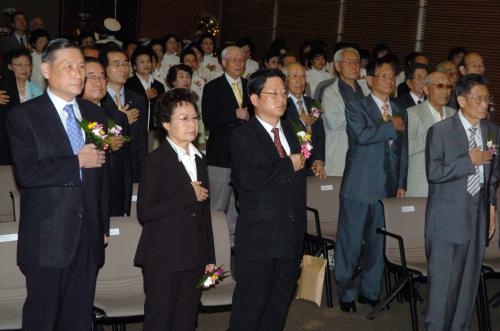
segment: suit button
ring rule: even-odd
[[[81,219],[83,216],[84,215],[80,212],[78,212],[77,214]]]
[[[192,217],[196,217],[196,213],[194,212],[192,213],[191,214]]]

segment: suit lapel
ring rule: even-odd
[[[191,179],[189,175],[182,162],[178,160],[178,155],[168,141],[165,139],[162,146],[165,150],[165,163],[169,168],[169,164],[172,163],[174,168],[170,169],[177,175],[174,177],[178,178],[180,183],[182,184],[187,182],[191,182]]]
[[[452,117],[452,119],[454,128],[453,132],[455,132],[456,136],[455,143],[458,149],[463,153],[468,153],[469,147],[469,141],[466,133],[459,117],[458,112]]]
[[[279,154],[270,135],[261,124],[255,116],[250,119],[249,124],[253,127],[256,132],[256,136],[260,141],[262,146],[267,150],[264,152],[272,158],[275,159],[279,158]]]
[[[234,109],[239,108],[239,104],[238,103],[235,95],[232,88],[225,75],[224,73],[220,78],[221,79],[223,84],[226,88],[226,91],[230,97],[234,106]],[[244,96],[244,95],[243,93],[243,98],[242,107],[245,99]],[[242,84],[243,86],[243,81]]]
[[[482,140],[483,150],[487,150],[487,144],[489,129],[487,124],[485,120],[481,120],[480,122],[481,136]],[[490,164],[486,164],[483,166],[484,172],[484,179],[485,186],[487,182],[488,184],[489,176]]]
[[[303,129],[305,130],[305,128],[304,124],[300,118],[297,107],[296,107],[294,102],[292,98],[290,97],[288,98],[287,113],[287,117],[286,115],[287,120],[292,121],[298,125]]]
[[[374,100],[371,96],[371,95],[366,98],[367,107],[369,112],[369,116],[371,117],[374,122],[378,123],[384,120],[378,106]]]

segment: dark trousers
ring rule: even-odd
[[[486,218],[485,203],[479,203],[482,197],[471,198],[471,205],[475,206],[477,215],[472,224],[470,241],[463,243],[454,243],[450,241],[439,239],[426,239],[426,253],[428,261],[428,274],[429,296],[425,320],[427,331],[469,330],[472,316],[485,249],[487,225]]]
[[[23,265],[19,265],[26,278],[27,297],[23,307],[22,331],[87,331],[91,330],[92,311],[98,267],[90,253],[87,241],[82,241],[77,249],[74,259],[67,268],[61,269]]]
[[[237,282],[232,301],[232,311],[229,330],[234,331],[269,331],[282,330],[287,316],[288,310],[300,271],[300,259],[296,257],[287,257],[276,259],[259,259],[239,255],[236,250],[235,263],[236,278]]]
[[[195,330],[198,310],[201,293],[201,289],[195,287],[202,275],[205,269],[199,268],[187,271],[171,271],[161,268],[149,267],[143,268],[144,288],[146,298],[144,308],[145,313],[144,326],[144,331],[186,331]]]
[[[361,270],[361,278],[359,288],[359,293],[365,297],[374,300],[379,298],[381,291],[381,284],[384,267],[383,250],[383,236],[376,233],[377,228],[384,227],[384,221],[383,208],[380,202],[373,204],[369,204],[340,197],[340,208],[339,223],[335,253],[335,260],[336,264],[335,275],[337,286],[337,293],[340,300],[346,302],[354,301],[358,295],[358,286],[353,278],[358,267],[362,248],[363,246],[363,256]]]

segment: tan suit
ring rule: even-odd
[[[416,105],[407,109],[408,117],[408,164],[407,187],[407,197],[428,197],[428,185],[425,166],[425,154],[426,138],[428,129],[435,124],[435,120],[431,113],[430,105],[428,100],[420,104]],[[446,118],[450,117],[455,113],[454,109],[444,106]]]
[[[345,166],[345,162],[348,145],[348,139],[346,131],[346,123],[345,110],[346,106],[339,89],[339,79],[325,89],[322,100],[322,107],[324,111],[323,120],[325,131],[325,171],[328,176],[343,176]],[[361,88],[364,95],[367,96],[370,92],[366,80],[358,80],[357,82]]]

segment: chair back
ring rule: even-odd
[[[426,274],[425,238],[424,234],[425,230],[425,214],[427,198],[413,197],[415,198],[405,198],[401,199],[395,198],[389,198],[381,200],[384,206],[385,222],[385,229],[389,232],[399,235],[403,238],[407,267],[416,269]],[[402,265],[399,248],[397,240],[386,236],[385,245],[385,252],[386,258],[389,262],[398,265]]]
[[[342,179],[342,177],[329,176],[324,179],[314,176],[309,176],[307,179],[307,206],[318,210],[320,219],[322,235],[326,238],[334,239],[336,236],[338,226],[339,206],[339,195]],[[314,218],[312,213],[308,213],[307,220],[307,232],[311,234],[316,234],[316,230]]]
[[[486,248],[484,258],[485,264],[488,264],[488,260],[499,259],[500,259],[499,238],[500,234],[499,221],[500,208],[497,208],[496,220],[497,224],[496,231],[492,238],[489,242],[487,247]],[[498,189],[497,190],[497,201],[500,201],[500,188]]]
[[[18,190],[16,185],[13,167],[9,165],[1,165],[0,168],[0,222],[11,222],[15,221],[14,216],[14,210],[12,197],[10,192]]]

